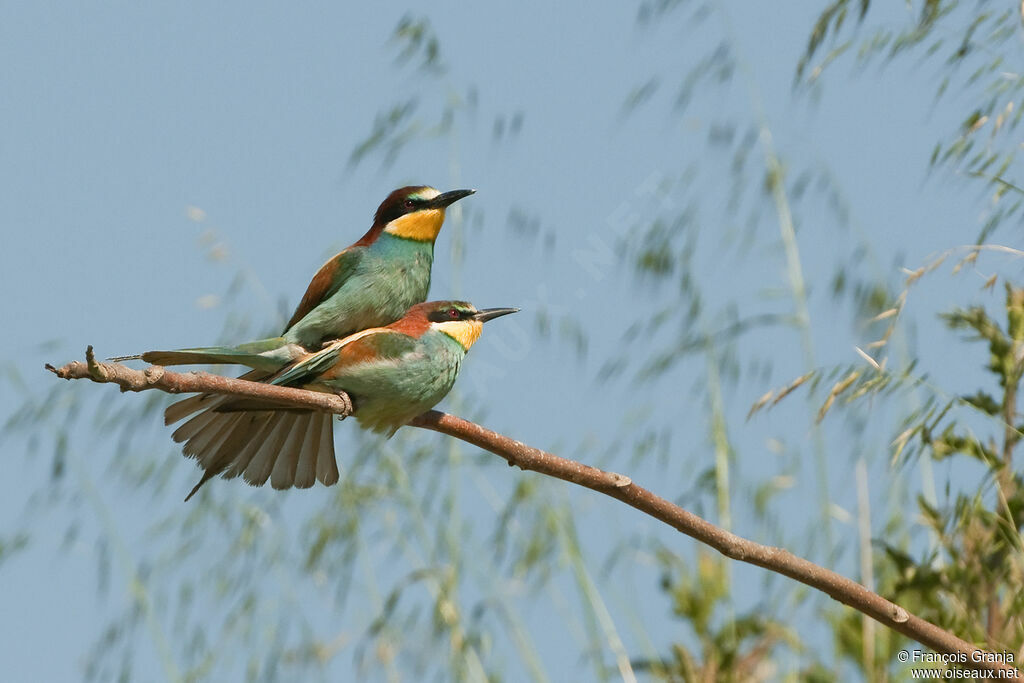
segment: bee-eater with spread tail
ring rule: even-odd
[[[226,363],[246,365],[260,371],[273,372],[310,351],[319,350],[323,344],[371,327],[387,325],[399,319],[412,306],[426,300],[430,285],[434,243],[443,224],[446,207],[476,191],[468,189],[441,192],[429,186],[408,186],[393,191],[377,209],[372,227],[355,243],[330,259],[316,273],[281,336],[256,341],[233,347],[210,347],[148,352],[139,355],[118,357],[111,360],[139,359],[159,365],[202,364]]]
[[[264,381],[269,383],[331,393],[346,392],[353,402],[355,419],[365,428],[390,435],[414,417],[436,405],[451,390],[468,349],[477,341],[485,321],[519,310],[514,308],[477,309],[467,302],[437,301],[413,305],[402,318],[384,327],[366,329],[328,344],[317,352],[309,353]],[[274,489],[309,488],[316,479],[329,486],[339,479],[333,444],[332,415],[249,398],[204,394],[176,402],[165,411],[166,425],[194,415],[173,433],[174,441],[184,442],[184,455],[196,458],[205,473],[186,499],[190,499],[207,480],[219,475],[229,478],[241,476],[250,484],[261,487],[269,478]]]

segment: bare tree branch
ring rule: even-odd
[[[994,672],[998,678],[1013,677],[1016,669],[949,632],[908,612],[903,608],[850,579],[779,548],[763,545],[728,532],[639,486],[623,475],[605,471],[537,449],[455,416],[431,410],[412,420],[409,425],[439,432],[460,439],[504,458],[510,465],[544,474],[595,490],[623,502],[734,559],[755,565],[797,580],[867,615],[882,624],[940,653],[951,655],[951,661],[965,668]],[[220,393],[268,399],[282,403],[346,416],[352,413],[352,404],[347,395],[333,395],[201,373],[176,373],[157,367],[135,370],[119,364],[97,362],[89,346],[86,364],[76,360],[58,369],[48,364],[47,369],[64,379],[90,379],[96,382],[118,384],[124,392],[157,389],[171,393],[193,392]]]
[[[282,404],[309,408],[316,411],[336,414],[343,418],[352,414],[353,408],[350,398],[344,393],[330,394],[262,383],[198,372],[183,373],[171,372],[160,366],[150,366],[143,371],[135,370],[118,363],[105,363],[96,361],[92,346],[86,349],[86,362],[73,361],[59,368],[47,364],[45,368],[63,379],[88,379],[100,383],[113,383],[120,386],[122,392],[156,389],[169,393],[215,393],[269,399]]]

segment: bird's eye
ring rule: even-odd
[[[404,200],[403,205],[406,209],[411,209],[415,206],[415,202],[411,199],[408,199]]]
[[[454,319],[452,320],[458,319],[460,316],[458,309],[453,308],[449,309],[448,314],[449,318]]]

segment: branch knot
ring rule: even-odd
[[[165,371],[164,367],[154,365],[147,368],[143,371],[146,378],[147,383],[151,385],[155,385],[164,377]]]
[[[86,350],[86,359],[88,371],[92,380],[99,382],[104,382],[108,381],[108,374],[102,364],[98,363],[95,358],[93,346],[89,345]]]

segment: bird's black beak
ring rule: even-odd
[[[518,312],[521,309],[515,308],[490,308],[478,311],[474,316],[475,319],[481,322],[485,322],[498,317]]]
[[[476,189],[460,189],[442,193],[429,202],[432,208],[445,208],[459,200],[475,193]]]

